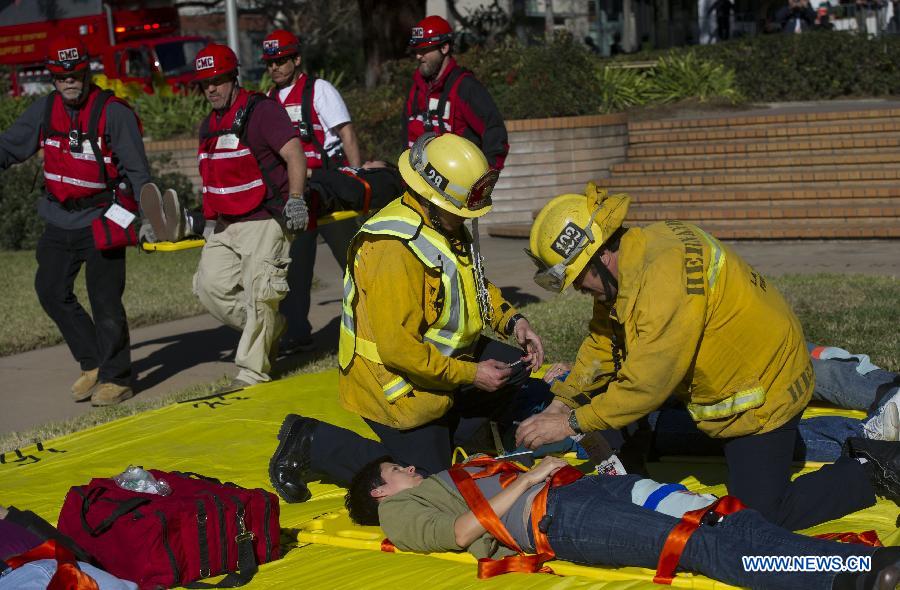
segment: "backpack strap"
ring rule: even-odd
[[[309,132],[308,135],[309,141],[319,153],[322,160],[324,168],[329,168],[330,164],[329,157],[322,144],[320,144],[315,134],[312,121],[312,110],[314,109],[313,98],[313,94],[315,83],[317,79],[313,74],[307,74],[307,79],[305,83],[301,98],[301,114],[304,125],[308,125]]]
[[[277,198],[280,192],[271,177],[271,173],[279,164],[276,158],[269,166],[263,166],[260,159],[246,140],[248,125],[251,116],[257,105],[264,101],[275,100],[261,93],[252,93],[248,98],[243,115],[235,120],[232,131],[239,139],[243,143],[247,145],[257,162],[265,184],[272,197]]]
[[[108,175],[98,141],[99,137],[99,121],[108,102],[114,97],[114,93],[109,90],[101,90],[95,100],[89,118],[87,132],[87,138],[90,144],[100,170],[100,180],[108,187],[115,185],[116,179],[110,179]]]
[[[457,84],[457,81],[463,76],[471,73],[470,70],[457,65],[450,73],[445,81],[443,90],[437,106],[436,112],[428,110],[426,104],[426,131],[430,131],[434,128],[431,124],[431,118],[432,112],[436,114],[439,121],[443,121],[443,114],[450,94]],[[452,132],[452,129],[443,130],[443,123],[441,123],[441,132]]]
[[[62,131],[53,129],[51,122],[53,109],[56,99],[59,94],[58,90],[53,90],[47,97],[41,123],[40,134],[41,137],[46,138],[52,136],[64,136],[67,134]]]

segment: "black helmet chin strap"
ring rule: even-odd
[[[618,282],[616,278],[605,264],[600,263],[596,263],[592,261],[591,265],[597,274],[603,284],[604,291],[607,295],[607,301],[614,301],[618,293]]]
[[[618,292],[618,283],[617,279],[605,264],[600,261],[596,262],[592,257],[590,264],[594,269],[604,286],[604,290],[608,297],[608,301],[612,302],[616,299]],[[605,243],[606,247],[612,244],[617,244],[627,230],[624,226],[620,226],[610,237]],[[617,245],[612,246],[617,250]]]

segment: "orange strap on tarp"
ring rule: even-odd
[[[840,542],[866,545],[874,547],[884,547],[875,530],[868,530],[860,533],[848,532],[826,533],[813,536],[816,538],[827,540],[832,540]]]
[[[685,513],[681,520],[669,534],[661,551],[655,576],[653,582],[658,584],[671,585],[681,556],[690,537],[699,527],[704,517],[710,513],[714,513],[722,517],[746,508],[736,497],[726,495],[707,507]]]
[[[364,196],[363,207],[361,213],[362,215],[366,215],[369,211],[370,207],[372,190],[370,184],[361,176],[345,169],[341,168],[340,171],[344,174],[361,182],[364,189]]]
[[[57,569],[47,586],[47,590],[99,590],[97,583],[93,578],[79,569],[76,558],[70,550],[51,539],[25,553],[4,560],[12,569],[16,569],[30,562],[47,559],[55,559],[57,563]]]
[[[516,551],[518,555],[508,556],[498,560],[487,558],[479,559],[477,578],[484,579],[511,572],[524,573],[554,573],[544,563],[554,558],[555,554],[550,546],[546,536],[539,528],[540,521],[546,513],[546,501],[549,488],[570,484],[582,476],[581,472],[569,466],[564,467],[556,472],[550,480],[535,497],[532,504],[531,519],[537,552],[536,554],[525,554],[518,545],[479,489],[474,480],[500,474],[501,485],[505,487],[526,469],[515,463],[487,458],[478,458],[464,465],[460,464],[451,468],[449,473],[466,503],[485,530],[504,545]],[[467,472],[465,467],[482,467],[481,471],[474,474]]]
[[[391,553],[396,552],[396,546],[388,539],[386,538],[381,541],[381,552],[389,552]]]

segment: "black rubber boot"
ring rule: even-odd
[[[842,453],[844,455],[856,458],[864,458],[871,464],[873,476],[873,484],[877,494],[896,503],[900,504],[900,442],[892,441],[882,441],[853,437],[846,440]]]
[[[278,434],[279,444],[269,463],[269,476],[274,489],[287,503],[299,503],[310,499],[311,494],[306,483],[315,478],[310,468],[310,451],[317,420],[290,413],[283,422]]]

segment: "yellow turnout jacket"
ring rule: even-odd
[[[732,251],[696,226],[680,221],[668,221],[631,229],[622,238],[619,253],[619,292],[612,309],[596,302],[588,336],[582,343],[570,376],[552,387],[557,399],[575,409],[579,425],[586,431],[622,427],[658,408],[672,393],[684,402],[700,430],[713,437],[732,437],[770,431],[785,423],[809,403],[815,379],[799,322],[779,291]]]
[[[351,244],[344,282],[344,296],[339,349],[339,392],[343,407],[368,419],[399,429],[418,427],[443,415],[452,407],[454,392],[459,386],[473,383],[477,366],[470,355],[484,327],[476,298],[476,287],[468,245],[451,243],[434,229],[423,206],[411,195],[407,194],[388,205],[366,222]],[[505,328],[516,311],[493,284],[487,283],[493,330],[505,336]]]

